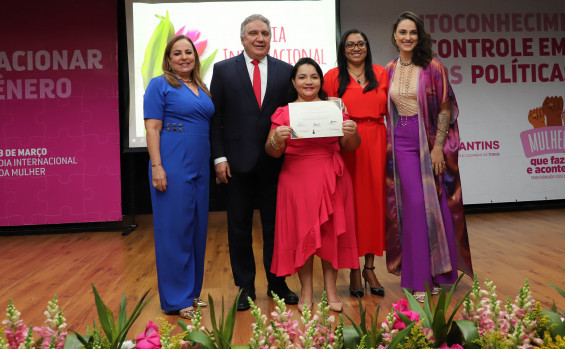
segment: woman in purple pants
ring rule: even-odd
[[[458,278],[458,269],[472,276],[472,266],[462,200],[461,185],[458,168],[459,133],[457,124],[458,110],[457,103],[449,81],[446,68],[433,56],[431,36],[424,29],[422,20],[412,12],[403,12],[393,24],[392,42],[401,55],[386,66],[390,78],[387,123],[387,235],[386,239],[387,265],[389,272],[401,275],[401,287],[412,289],[417,301],[424,302],[427,281],[434,295],[438,293],[440,284],[453,284]]]

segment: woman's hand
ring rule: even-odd
[[[346,151],[352,151],[356,149],[361,143],[361,139],[357,131],[357,124],[352,120],[344,120],[342,126],[342,130],[344,135],[339,138],[340,147]]]
[[[278,144],[282,145],[286,144],[286,141],[289,137],[291,133],[292,128],[289,126],[279,126],[275,129],[274,136],[274,141]]]
[[[350,135],[354,135],[357,131],[357,124],[352,120],[346,120],[343,122],[342,129],[344,136]]]
[[[163,192],[167,189],[167,182],[165,170],[163,169],[162,165],[158,165],[156,166],[152,166],[152,183],[155,188],[160,191]]]
[[[275,129],[270,129],[265,145],[265,152],[270,156],[276,158],[280,158],[283,154],[286,147],[286,141],[290,136],[292,129],[290,126],[279,126]]]
[[[442,174],[445,170],[446,169],[446,165],[445,161],[442,147],[438,146],[434,146],[432,149],[430,156],[431,156],[432,168],[436,176],[437,175]]]

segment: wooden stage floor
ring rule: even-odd
[[[133,339],[142,331],[149,320],[155,321],[161,317],[176,325],[177,316],[164,316],[159,308],[151,215],[137,216],[138,227],[130,236],[122,237],[120,232],[107,232],[14,236],[0,236],[0,305],[3,315],[11,297],[27,325],[38,326],[42,324],[47,303],[56,293],[70,329],[83,333],[96,315],[91,283],[96,286],[104,301],[116,314],[122,293],[126,294],[130,310],[142,294],[149,289],[153,297],[128,336]],[[487,279],[495,281],[499,298],[504,299],[509,296],[513,299],[528,277],[534,298],[547,308],[555,301],[559,309],[565,309],[565,301],[548,283],[553,283],[565,290],[565,274],[558,266],[565,267],[565,208],[501,213],[469,214],[467,219],[474,269],[481,281]],[[210,216],[203,295],[211,294],[219,308],[223,296],[228,307],[238,292],[233,282],[229,261],[225,212],[211,212]],[[384,319],[391,307],[403,294],[399,284],[400,278],[386,272],[384,258],[376,259],[376,273],[386,290],[385,298],[366,294],[361,300],[371,316],[380,306],[380,320]],[[257,216],[254,223],[256,265],[260,266],[256,277],[257,298],[256,304],[267,314],[274,310],[273,302],[266,294],[266,278],[262,268],[259,224]],[[357,301],[348,292],[349,270],[341,270],[338,277],[338,288],[347,314],[358,321],[359,315]],[[246,344],[251,336],[252,315],[247,311],[238,313],[233,344]],[[320,263],[315,261],[315,303],[319,302],[323,286]],[[461,298],[471,286],[472,280],[465,276],[456,292],[456,298]],[[290,288],[299,294],[300,286],[298,277],[294,275],[287,279]],[[209,313],[206,307],[203,311],[205,323],[209,324]],[[297,317],[296,306],[291,307]]]

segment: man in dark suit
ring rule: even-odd
[[[277,277],[269,271],[273,252],[277,182],[282,160],[269,157],[263,150],[271,124],[271,116],[277,108],[286,104],[292,66],[268,55],[270,47],[271,31],[269,20],[261,15],[251,15],[242,22],[240,35],[244,50],[240,55],[215,64],[210,89],[215,107],[215,113],[212,119],[211,135],[212,155],[215,165],[217,182],[227,184],[228,239],[231,265],[235,283],[242,292],[236,309],[245,310],[250,308],[247,298],[255,299],[255,277],[256,271],[252,246],[252,219],[255,206],[259,207],[263,234],[263,261],[267,276],[268,286],[267,292],[270,297],[272,291],[285,300],[286,304],[298,304],[298,296],[288,289],[284,277]]]

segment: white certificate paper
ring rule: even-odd
[[[291,138],[295,139],[300,138],[311,138],[326,137],[343,136],[342,125],[343,121],[342,108],[342,103],[341,99],[333,99],[333,100],[309,102],[297,102],[289,104],[289,112],[290,126],[292,129]]]

